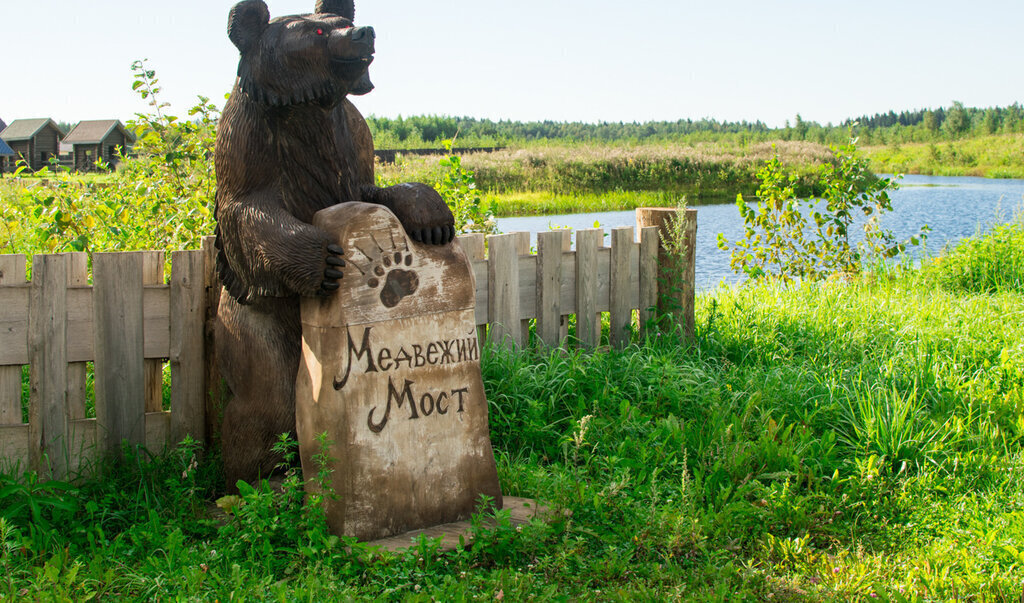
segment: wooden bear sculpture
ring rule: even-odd
[[[295,432],[295,382],[299,364],[301,333],[299,301],[302,296],[328,296],[338,289],[345,252],[310,222],[317,211],[342,202],[361,201],[383,205],[394,213],[411,239],[429,244],[448,244],[455,236],[453,215],[439,195],[424,184],[402,184],[385,188],[374,187],[372,139],[367,125],[346,96],[368,92],[372,87],[366,73],[374,53],[374,29],[355,26],[352,1],[320,0],[313,14],[271,18],[264,0],[243,0],[230,10],[227,34],[240,52],[237,79],[218,127],[215,156],[217,174],[216,213],[217,270],[223,287],[214,342],[222,374],[234,396],[223,411],[222,442],[225,476],[231,490],[238,481],[268,475],[280,460],[270,450],[279,434]]]

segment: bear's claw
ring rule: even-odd
[[[341,258],[336,256],[343,255],[344,251],[341,247],[335,244],[329,244],[327,247],[328,254],[325,261],[327,265],[324,271],[324,279],[321,284],[320,289],[320,294],[325,295],[337,290],[340,286],[337,281],[343,278],[344,274],[339,268],[345,267],[345,261]]]

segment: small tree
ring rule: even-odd
[[[473,233],[496,234],[498,229],[493,215],[482,202],[479,191],[476,187],[474,172],[462,165],[461,158],[452,151],[454,140],[443,140],[446,155],[439,163],[445,170],[441,178],[433,185],[455,215],[456,234]]]
[[[848,144],[831,148],[835,160],[821,167],[821,181],[825,189],[821,199],[798,199],[794,191],[796,177],[786,172],[777,155],[773,156],[758,173],[760,184],[756,206],[749,204],[741,194],[737,196],[737,205],[745,226],[744,238],[731,243],[720,233],[718,237],[718,248],[731,251],[730,265],[736,271],[753,278],[773,276],[788,282],[797,279],[817,280],[839,273],[857,273],[868,258],[891,258],[903,251],[907,244],[918,244],[926,231],[904,242],[897,241],[893,233],[880,225],[880,217],[893,209],[888,192],[898,187],[894,179],[876,177],[868,167],[868,162],[856,154],[856,139],[851,139]],[[863,224],[864,240],[856,244],[850,243],[851,230],[858,215],[867,218]]]

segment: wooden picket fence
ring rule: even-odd
[[[205,443],[218,431],[222,389],[212,352],[212,326],[220,293],[214,271],[215,259],[211,236],[201,250],[172,253],[170,284],[164,283],[164,252],[93,253],[91,284],[84,252],[33,256],[31,282],[26,280],[26,256],[0,254],[0,470],[33,470],[59,478],[84,472],[102,454],[117,454],[125,443],[158,452],[188,436]],[[571,250],[569,230],[539,233],[536,253],[531,253],[529,233],[460,236],[458,240],[472,262],[476,281],[476,319],[482,336],[502,346],[566,345],[568,316],[576,315],[576,337],[581,346],[597,346],[601,340],[601,313],[609,313],[609,342],[615,346],[627,345],[633,325],[646,326],[658,301],[659,239],[657,227],[643,228],[637,243],[632,227],[612,229],[607,246],[603,229],[576,230],[576,248]],[[92,362],[94,416],[86,417],[87,375]],[[29,366],[28,418],[22,417],[23,369]],[[170,364],[170,411],[164,410],[164,363]],[[686,217],[695,235],[696,215],[692,209]],[[535,341],[530,341],[529,321],[535,320]],[[692,281],[688,311],[692,316]]]

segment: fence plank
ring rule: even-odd
[[[536,278],[537,300],[537,333],[541,341],[546,345],[553,347],[559,346],[563,340],[562,335],[562,301],[561,288],[562,278],[563,252],[569,233],[563,229],[538,233],[537,274]]]
[[[94,253],[94,314],[95,382],[99,445],[107,452],[118,454],[123,439],[134,445],[145,445],[145,399],[143,287],[143,253]]]
[[[172,257],[170,312],[171,421],[172,444],[178,444],[186,435],[198,442],[205,442],[206,436],[204,381],[204,305],[205,299],[204,276],[204,255],[202,251],[174,251]]]
[[[147,358],[144,363],[145,383],[145,404],[146,412],[161,412],[163,408],[163,360]],[[164,285],[165,257],[165,251],[144,251],[143,256],[143,285]],[[168,342],[169,340],[169,320],[168,322]]]
[[[520,327],[518,245],[518,234],[506,234],[488,236],[489,257],[488,262],[489,291],[488,296],[488,314],[490,325],[489,337],[491,342],[510,347],[522,347],[522,332]]]
[[[0,366],[30,363],[27,342],[29,286],[0,287]],[[93,287],[73,287],[67,290],[67,302],[68,362],[84,362],[94,360],[93,331]],[[147,286],[144,293],[146,336],[144,353],[146,358],[167,358],[169,348],[169,286]]]
[[[67,387],[67,393],[69,413],[69,420],[85,419],[86,415],[86,386],[87,362],[70,362],[67,369],[68,382]],[[68,253],[68,287],[88,287],[88,255],[83,252]],[[73,337],[69,331],[68,349],[70,349]]]
[[[206,397],[206,408],[205,412],[207,443],[212,444],[219,438],[224,405],[226,405],[228,396],[220,375],[214,342],[214,335],[221,293],[221,287],[216,270],[217,253],[214,236],[203,237],[202,249],[204,257],[203,268],[204,280],[204,347],[206,352],[204,374],[204,390]]]
[[[487,332],[487,317],[488,305],[487,301],[488,283],[488,273],[485,261],[485,235],[478,233],[460,235],[457,239],[473,268],[476,289],[475,318],[478,329],[478,339],[481,346],[485,343]]]
[[[603,241],[604,229],[585,229],[576,231],[576,295],[577,337],[584,346],[595,347],[600,343],[601,327],[598,312],[598,284],[599,252]]]
[[[632,249],[634,245],[633,227],[619,227],[613,229],[611,234],[610,267],[609,275],[610,287],[609,303],[610,309],[610,322],[609,339],[612,346],[618,348],[623,348],[629,344],[632,324],[632,312],[630,278],[632,272],[630,262]]]
[[[25,424],[5,425],[0,424],[0,471],[10,471],[10,473],[15,474],[29,469],[30,448],[29,443],[29,426]]]
[[[639,305],[640,310],[639,314],[641,337],[650,336],[649,327],[655,316],[655,310],[658,300],[658,283],[657,279],[658,261],[658,252],[660,245],[658,227],[643,227],[641,231],[640,256],[639,263],[640,292]]]
[[[515,231],[516,241],[517,266],[519,273],[519,286],[520,300],[519,304],[520,320],[520,346],[528,346],[530,339],[529,318],[535,318],[538,314],[538,305],[536,299],[536,286],[534,282],[536,275],[536,257],[531,255],[530,242],[531,238],[529,231]]]
[[[22,366],[0,366],[0,425],[21,424],[22,420],[21,398],[22,390]],[[0,255],[0,289],[16,285],[22,285],[26,284],[25,255]],[[27,347],[26,331],[22,330],[20,334],[23,346]],[[0,317],[0,331],[6,331],[8,324]],[[27,439],[24,444],[27,448]],[[4,308],[0,307],[0,313]],[[25,306],[27,310],[27,301]]]
[[[29,465],[31,469],[58,479],[67,479],[69,466],[69,412],[67,404],[67,301],[68,257],[64,255],[35,255],[33,259],[33,275],[31,291],[29,322],[30,378]]]

